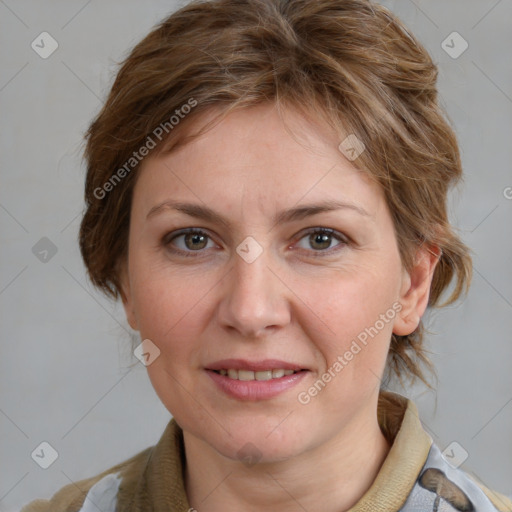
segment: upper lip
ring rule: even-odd
[[[268,359],[256,361],[250,361],[242,359],[226,359],[224,360],[220,360],[207,365],[205,368],[211,370],[233,369],[240,370],[261,371],[275,369],[294,370],[296,371],[306,369],[302,366],[297,364],[275,359]]]

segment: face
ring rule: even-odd
[[[291,136],[272,105],[264,105],[232,113],[206,134],[170,154],[149,158],[143,163],[133,194],[127,266],[123,272],[124,304],[129,324],[161,351],[147,369],[158,396],[185,432],[232,460],[239,458],[250,445],[263,460],[273,461],[295,456],[335,439],[343,429],[359,429],[376,417],[376,400],[392,333],[407,334],[415,329],[426,306],[433,264],[427,257],[419,258],[417,267],[407,273],[402,267],[392,221],[381,187],[352,165],[338,149],[340,140],[320,124],[303,118],[289,109],[285,118],[295,137]],[[330,203],[336,209],[301,209]],[[193,205],[175,209],[176,203]]]

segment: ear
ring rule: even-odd
[[[393,329],[394,334],[405,336],[412,333],[418,326],[421,318],[427,308],[430,292],[430,288],[435,268],[441,256],[442,252],[440,248],[436,246],[431,246],[423,245],[417,249],[413,266],[408,273],[404,268],[399,300],[402,306],[402,308],[396,318]]]
[[[136,318],[132,296],[130,283],[128,271],[128,266],[126,261],[123,261],[118,268],[118,272],[121,288],[119,291],[120,293],[127,320],[131,328],[137,331],[138,329],[138,324]]]

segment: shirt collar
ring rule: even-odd
[[[372,485],[356,504],[348,512],[392,512],[399,511],[412,489],[427,458],[433,440],[424,430],[420,421],[417,408],[412,401],[398,394],[387,391],[380,391],[377,414],[380,428],[392,446]]]

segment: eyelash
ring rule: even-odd
[[[322,257],[326,255],[330,255],[334,252],[341,250],[345,246],[349,244],[350,240],[344,235],[330,228],[316,227],[309,229],[302,233],[301,237],[297,240],[299,241],[308,235],[315,233],[331,235],[339,240],[342,243],[337,248],[325,250],[312,251],[314,257]],[[187,234],[199,234],[206,235],[210,240],[211,238],[206,231],[195,228],[187,228],[176,232],[168,233],[163,237],[162,242],[165,247],[169,246],[173,240]],[[193,251],[184,251],[180,249],[168,249],[173,253],[182,255],[185,257],[198,257],[193,253],[198,253],[203,252],[203,250]],[[175,235],[171,237],[170,235]]]

